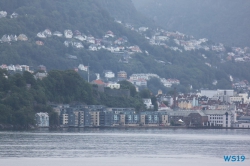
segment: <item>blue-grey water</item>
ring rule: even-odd
[[[192,166],[199,165],[208,166],[239,165],[250,165],[250,130],[230,129],[208,129],[206,130],[182,129],[95,129],[72,129],[61,131],[48,131],[44,130],[28,132],[0,132],[0,166],[46,166],[54,166],[58,165],[63,166],[83,166],[87,165],[94,166],[127,166],[138,165],[147,166],[152,165],[161,166],[169,165]],[[224,155],[244,155],[246,158],[244,162],[224,162]]]

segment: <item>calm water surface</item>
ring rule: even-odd
[[[22,132],[0,132],[0,166],[16,166],[27,166],[31,165],[40,166],[52,166],[57,165],[64,166],[77,165],[82,166],[88,165],[95,166],[110,165],[115,166],[120,165],[122,166],[141,165],[145,166],[150,165],[182,165],[189,166],[198,165],[207,165],[211,166],[222,165],[250,165],[250,130],[210,129],[204,130],[182,129],[91,129],[71,129],[63,131],[48,131]],[[247,159],[243,162],[235,163],[225,163],[223,155],[245,155]]]

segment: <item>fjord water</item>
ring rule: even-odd
[[[205,130],[197,129],[110,129],[67,129],[63,131],[47,131],[49,130],[26,132],[0,132],[0,165],[7,166],[27,166],[31,165],[40,166],[53,166],[57,165],[64,166],[81,166],[85,165],[98,166],[124,166],[141,165],[145,166],[154,165],[158,166],[173,165],[187,166],[202,165],[211,165],[215,166],[226,165],[250,165],[250,130],[232,129],[207,129]],[[245,162],[224,162],[224,155],[246,155]]]

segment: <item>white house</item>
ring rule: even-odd
[[[56,31],[52,34],[55,36],[62,37],[63,35],[61,32],[57,31]]]
[[[72,38],[73,36],[73,32],[70,30],[65,30],[64,32],[64,36],[67,38]]]
[[[74,36],[74,38],[80,40],[80,41],[84,41],[88,39],[87,38],[86,36],[78,35],[76,36]]]
[[[14,14],[13,12],[10,16],[10,18],[17,18],[18,16],[18,14],[14,12]]]
[[[22,67],[19,65],[15,65],[15,69],[18,71],[22,71]]]
[[[80,42],[74,42],[73,44],[75,48],[84,48],[83,44]]]
[[[38,127],[49,127],[49,116],[47,112],[44,113],[42,112],[38,113],[35,114],[36,123]]]
[[[25,65],[21,65],[23,71],[29,71],[29,66]]]
[[[15,35],[10,35],[11,42],[12,41],[17,41],[17,36]]]
[[[97,51],[98,49],[97,45],[93,44],[92,43],[89,47],[89,50],[92,51]]]
[[[155,108],[154,107],[154,105],[153,107],[152,102],[150,98],[145,98],[144,97],[143,102],[147,109]]]
[[[42,38],[46,38],[46,36],[43,32],[39,32],[37,35],[37,37]]]
[[[120,89],[120,84],[114,83],[108,83],[106,86],[112,89]]]
[[[48,29],[46,29],[42,32],[48,37],[51,37],[52,36],[52,32]]]
[[[16,71],[16,69],[14,65],[9,65],[8,68],[8,70],[12,71]]]
[[[0,18],[6,17],[7,16],[7,12],[5,11],[0,11]]]
[[[115,73],[112,72],[112,71],[109,71],[105,72],[105,78],[114,78],[115,77]]]
[[[1,39],[2,42],[10,42],[11,40],[10,36],[8,35],[3,35],[3,37]]]
[[[84,66],[83,64],[79,64],[78,69],[84,71],[88,71],[88,66]]]
[[[132,80],[134,81],[130,80],[131,84],[132,83],[137,86],[142,86],[147,87],[147,81],[144,79],[138,79],[136,80]]]
[[[95,38],[94,37],[90,35],[90,36],[87,37],[87,42],[90,43],[95,44]]]
[[[206,110],[202,111],[208,116],[208,122],[209,122],[211,126],[228,127],[233,127],[233,125],[236,121],[236,115],[235,111],[223,110]]]

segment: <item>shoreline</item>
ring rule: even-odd
[[[14,131],[37,130],[44,130],[42,129],[49,130],[54,130],[73,129],[250,129],[250,128],[228,127],[216,127],[206,126],[202,127],[184,126],[102,126],[84,127],[66,126],[56,126],[44,127],[26,126],[13,126],[9,125],[5,126],[1,125],[3,126],[0,126],[0,131]]]
[[[56,127],[58,128],[52,127],[46,127],[28,128],[27,129],[21,128],[4,128],[6,129],[1,128],[0,131],[37,131],[42,130],[46,131],[67,130],[79,130],[83,129],[84,130],[99,129],[103,130],[108,129],[115,129],[119,130],[134,129],[138,130],[143,129],[180,129],[192,129],[203,130],[216,129],[220,130],[221,129],[227,129],[231,130],[238,129],[250,129],[250,128],[246,128],[224,127],[198,127],[174,126],[163,126],[165,127],[159,126],[122,126],[108,127],[100,126],[98,127]]]

